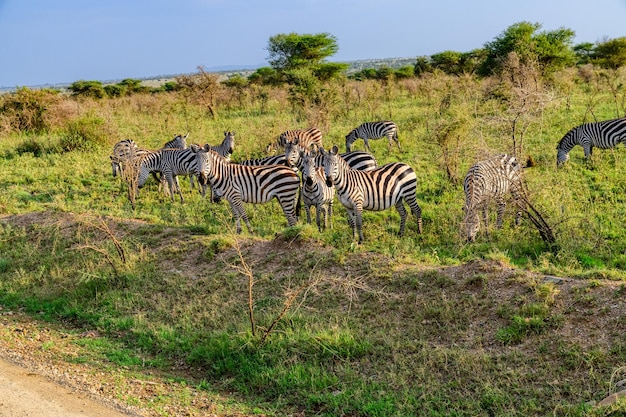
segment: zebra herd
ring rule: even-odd
[[[332,224],[332,208],[336,195],[346,210],[350,226],[359,243],[363,242],[362,219],[363,210],[380,211],[395,206],[400,216],[399,234],[404,235],[408,213],[405,202],[416,219],[418,233],[422,233],[422,211],[416,199],[417,176],[410,166],[400,161],[379,166],[370,152],[352,151],[352,145],[359,137],[364,140],[365,148],[370,151],[368,140],[387,137],[390,148],[394,140],[400,150],[397,125],[391,121],[365,122],[346,135],[346,153],[340,153],[336,145],[329,150],[323,148],[321,130],[314,128],[284,131],[279,137],[278,143],[285,153],[263,158],[244,160],[234,164],[231,160],[235,144],[235,132],[225,131],[222,143],[216,146],[193,144],[187,148],[186,140],[188,136],[177,136],[158,150],[152,151],[139,148],[132,140],[122,140],[115,145],[111,159],[113,177],[123,173],[129,167],[134,167],[135,183],[140,189],[151,174],[167,187],[173,202],[175,192],[185,202],[176,176],[189,175],[191,180],[197,178],[202,195],[207,186],[211,187],[213,200],[224,199],[228,201],[235,220],[237,233],[241,232],[242,219],[251,234],[253,230],[243,203],[264,203],[277,198],[289,226],[296,225],[302,199],[304,203],[308,224],[312,222],[310,208],[315,207],[317,225],[320,231]],[[467,241],[474,241],[480,227],[480,214],[486,225],[488,204],[493,201],[498,205],[496,227],[501,227],[506,195],[511,194],[515,200],[521,201],[524,190],[521,165],[513,155],[501,154],[476,163],[468,171],[463,184],[465,196],[463,231]],[[611,148],[626,140],[626,118],[584,124],[570,130],[557,145],[557,166],[562,166],[568,159],[570,150],[577,144],[583,147],[586,158],[591,158],[592,147]],[[521,208],[516,217],[517,224],[521,216]]]

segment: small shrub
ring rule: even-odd
[[[107,145],[109,134],[103,120],[97,116],[89,115],[75,120],[69,123],[64,134],[61,137],[60,144],[62,151],[87,150],[92,150]]]

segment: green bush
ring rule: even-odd
[[[103,119],[93,115],[87,115],[69,123],[65,132],[61,135],[60,146],[62,150],[67,152],[77,150],[93,150],[105,146],[108,142],[108,134],[106,126]]]

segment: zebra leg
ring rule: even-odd
[[[370,153],[372,153],[369,144],[367,137],[366,139],[365,137],[364,142],[364,146],[366,150]]]
[[[297,223],[297,219],[294,210],[294,202],[292,198],[282,198],[284,199],[279,199],[279,203],[287,220],[289,227],[293,226]]]
[[[482,208],[482,212],[483,222],[485,229],[485,234],[488,238],[489,236],[488,221],[488,217],[487,204],[484,204]]]
[[[414,198],[405,199],[410,208],[411,212],[416,218],[418,226],[418,233],[422,235],[422,212],[421,208],[417,202],[416,198],[412,197]]]
[[[322,204],[317,204],[316,207],[316,222],[318,227],[318,231],[320,231],[320,232],[325,229],[326,225],[325,223],[326,219],[326,215],[325,210]],[[324,222],[324,227],[322,227],[322,219]]]
[[[312,219],[311,218],[310,207],[311,206],[305,203],[304,205],[307,219],[307,224],[311,224]]]
[[[331,201],[328,205],[326,218],[325,219],[325,227],[328,228],[332,229],[332,218],[333,204]]]
[[[241,222],[241,218],[244,221],[250,233],[253,234],[254,232],[248,218],[244,208],[243,203],[241,199],[237,199],[230,200],[230,206],[236,221],[236,231],[239,235],[242,231]]]
[[[405,231],[407,212],[406,208],[404,207],[403,200],[401,199],[400,198],[396,204],[396,208],[398,212],[400,215],[400,223],[399,236],[403,236]]]
[[[506,206],[506,204],[504,200],[500,200],[498,201],[497,202],[497,209],[496,228],[498,229],[502,228],[503,220],[503,216]]]
[[[362,217],[363,207],[361,202],[355,204],[352,210],[353,212],[354,225],[353,234],[353,239],[356,231],[358,234],[359,239],[358,242],[360,245],[364,240],[362,228]]]

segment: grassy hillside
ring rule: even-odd
[[[285,90],[250,87],[243,91],[221,89],[208,101],[202,90],[91,101],[25,91],[19,92],[43,104],[43,114],[5,111],[0,139],[0,237],[0,304],[8,309],[20,308],[80,333],[97,328],[98,339],[76,337],[76,344],[92,353],[79,360],[141,370],[173,372],[199,391],[236,393],[242,413],[277,415],[531,415],[581,416],[619,414],[619,407],[597,410],[591,405],[615,390],[626,360],[626,308],[624,297],[626,260],[624,148],[595,152],[593,164],[584,162],[581,147],[573,149],[568,166],[556,170],[556,143],[571,128],[584,122],[624,116],[623,73],[563,72],[543,81],[520,72],[509,78],[483,80],[437,76],[386,84],[372,82],[329,84],[322,99],[303,108],[292,105]],[[190,142],[218,144],[225,130],[236,131],[235,160],[262,156],[283,130],[314,125],[324,132],[324,146],[338,145],[343,151],[345,134],[365,120],[393,119],[399,126],[402,149],[388,151],[386,141],[370,141],[378,162],[404,161],[418,172],[418,201],[423,209],[424,233],[418,236],[415,219],[409,217],[407,235],[398,238],[399,215],[393,210],[364,214],[365,243],[357,246],[337,200],[332,229],[319,233],[317,227],[301,224],[289,229],[277,203],[246,207],[256,234],[235,235],[227,203],[211,204],[181,180],[187,203],[171,202],[152,183],[142,190],[133,210],[122,182],[111,176],[109,157],[114,142],[129,137],[145,148],[157,148],[176,134],[190,132]],[[473,163],[495,153],[514,151],[522,162],[533,161],[524,174],[532,201],[556,233],[556,246],[547,246],[529,221],[515,227],[510,206],[502,230],[481,231],[476,243],[466,244],[461,233],[464,174]],[[38,134],[15,128],[18,113],[24,123],[42,120]],[[168,415],[154,406],[154,415]]]

